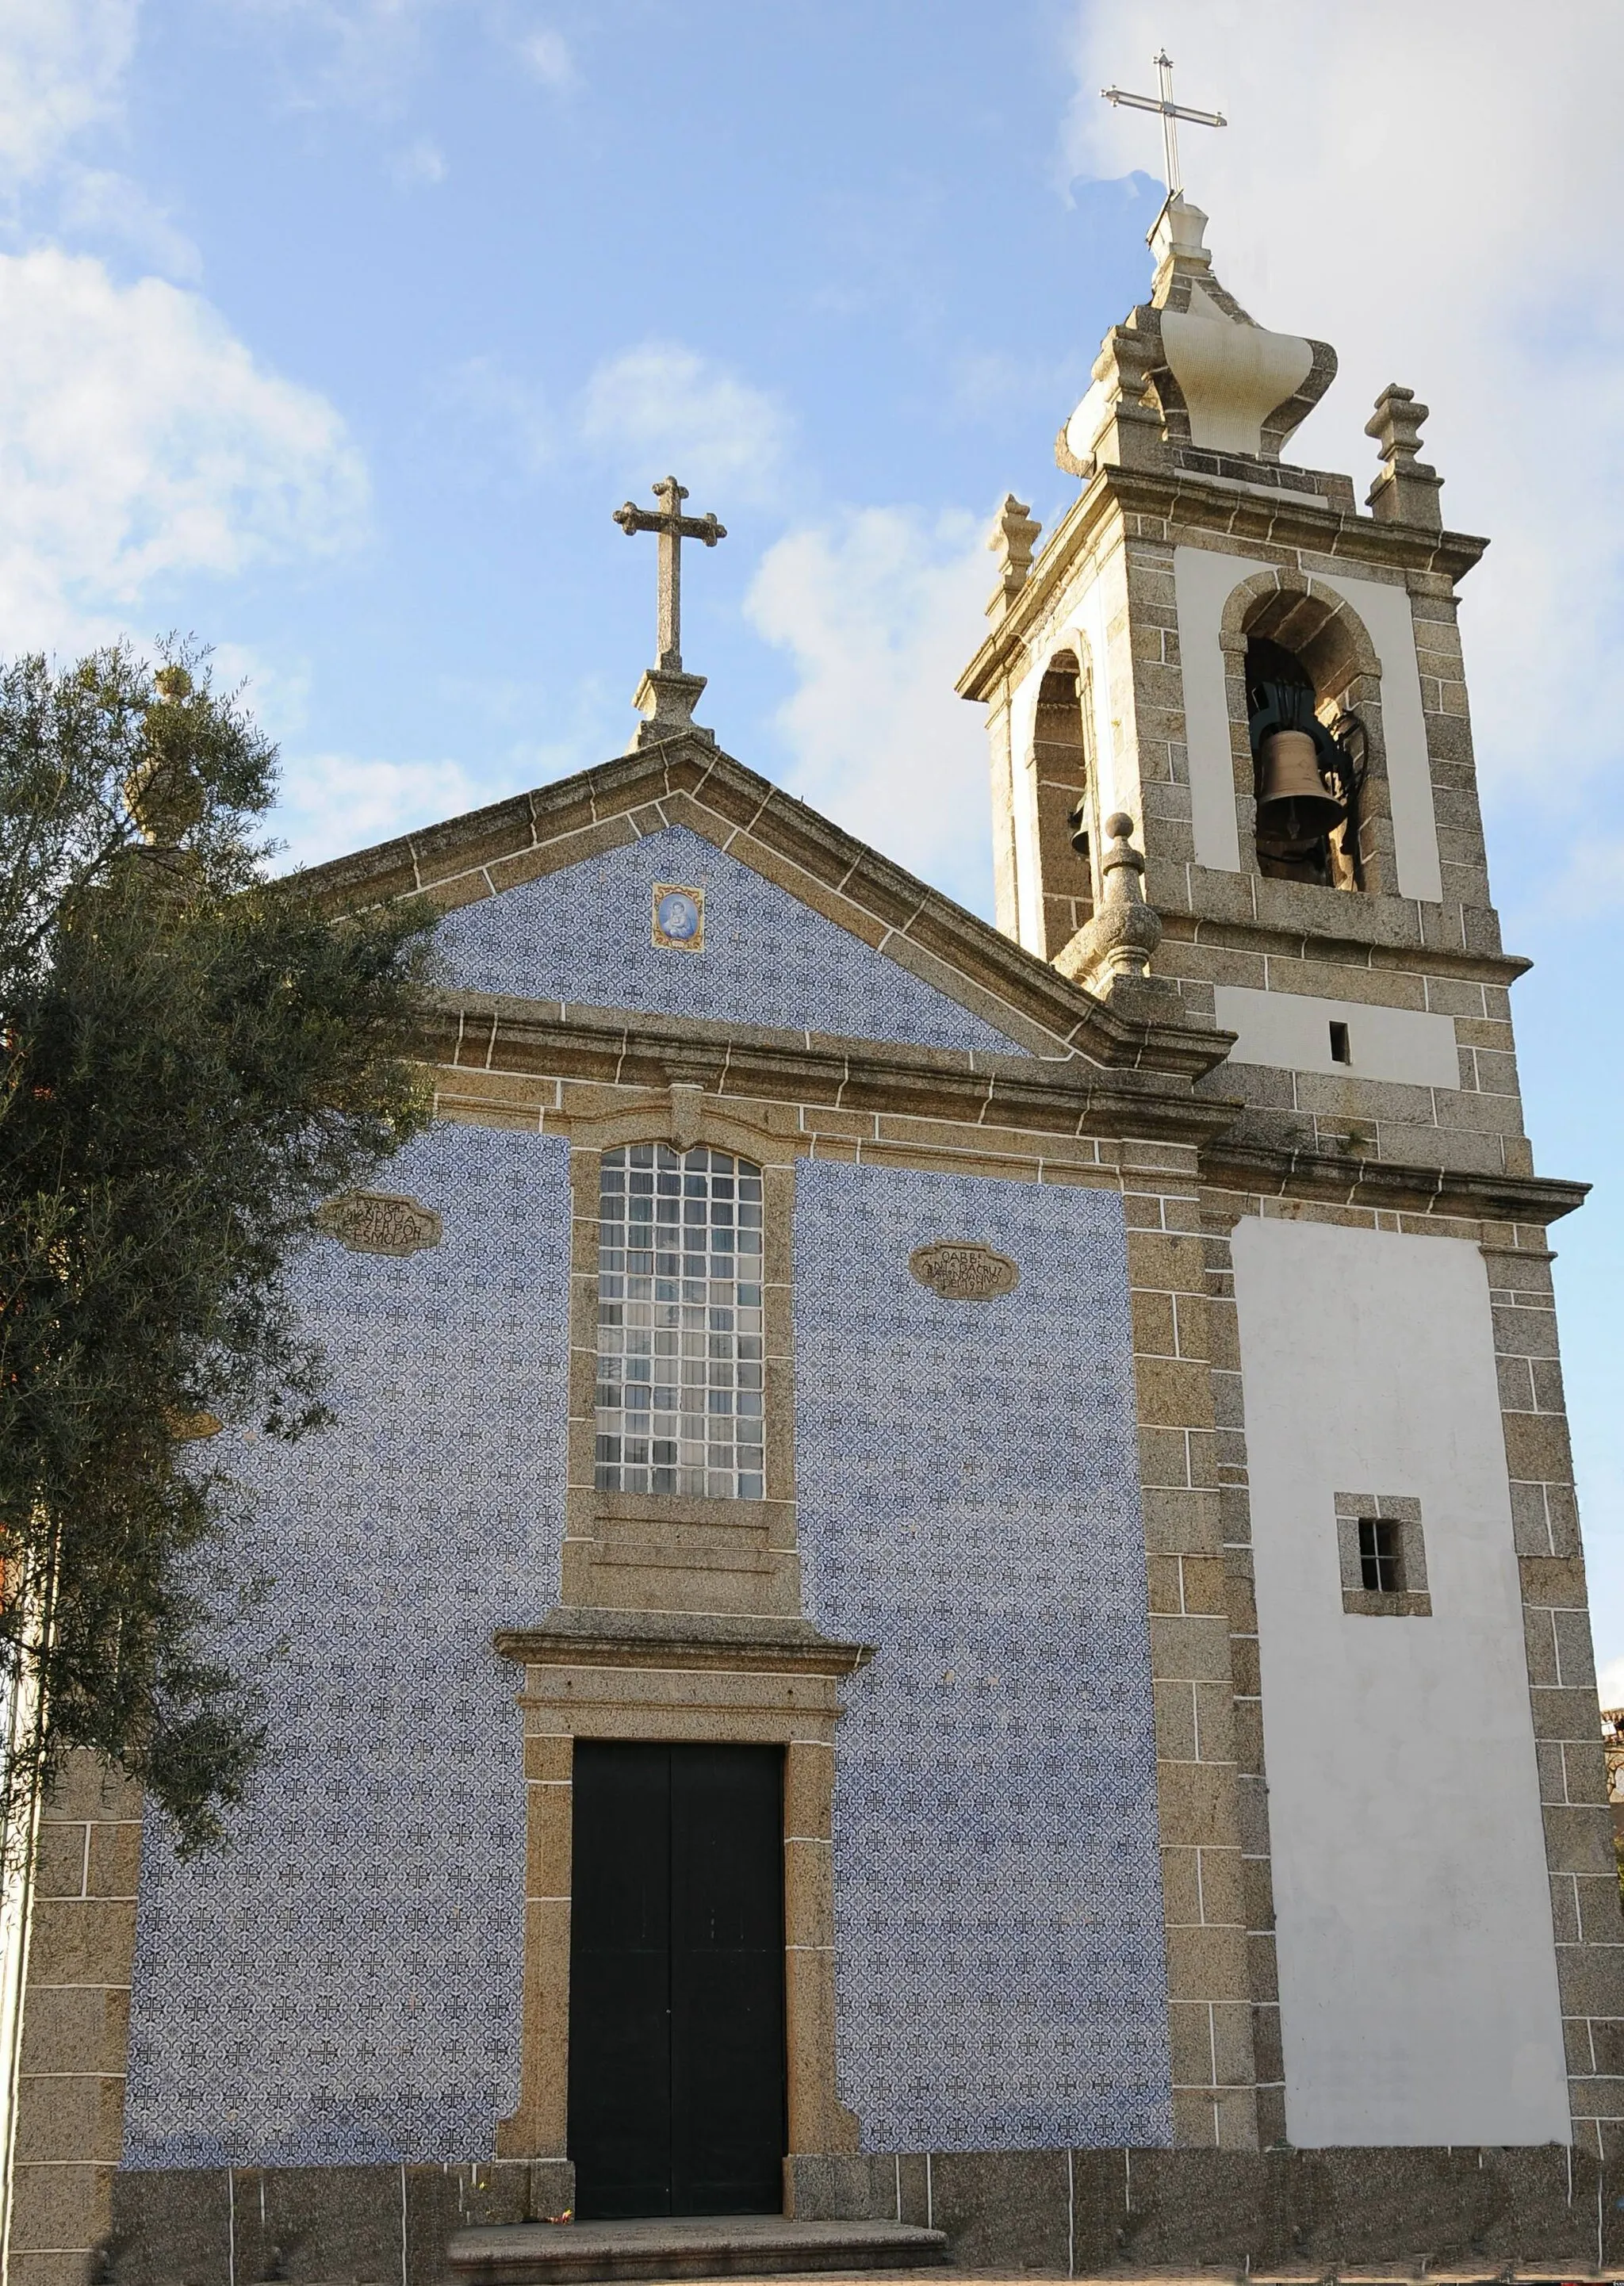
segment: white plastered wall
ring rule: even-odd
[[[1441,1014],[1272,990],[1219,984],[1214,989],[1217,1026],[1238,1034],[1228,1061],[1454,1090],[1462,1084],[1455,1020]],[[1350,1054],[1340,1061],[1332,1053],[1330,1027],[1334,1021],[1346,1028]]]
[[[1233,1241],[1247,1430],[1289,2139],[1297,2146],[1565,2143],[1571,2136],[1552,1930],[1486,1275],[1477,1248],[1459,1241],[1248,1218]],[[1401,1494],[1420,1500],[1432,1618],[1373,1618],[1344,1612],[1333,1502],[1336,1492]]]
[[[1240,849],[1223,654],[1218,640],[1224,605],[1235,587],[1251,575],[1275,568],[1240,556],[1182,546],[1173,552],[1196,863],[1219,870],[1240,871]],[[1381,663],[1383,721],[1399,895],[1437,902],[1442,895],[1441,872],[1411,605],[1404,587],[1316,572],[1315,578],[1344,598],[1363,621]]]

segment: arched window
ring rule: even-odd
[[[703,1146],[682,1154],[664,1144],[637,1144],[605,1153],[601,1162],[595,1484],[600,1491],[759,1500],[764,1496],[761,1251],[762,1180],[759,1167]]]
[[[1344,889],[1363,888],[1360,800],[1365,782],[1365,732],[1358,718],[1320,690],[1315,662],[1266,634],[1249,633],[1245,658],[1246,692],[1257,800],[1256,843],[1259,871],[1265,876]]]
[[[1039,683],[1033,734],[1033,761],[1044,904],[1044,952],[1052,958],[1092,915],[1094,883],[1090,846],[1093,827],[1084,679],[1076,653],[1068,649],[1052,657]]]

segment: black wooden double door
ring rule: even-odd
[[[770,1747],[577,1742],[574,1752],[568,2116],[570,2153],[577,2170],[577,2212],[583,2218],[781,2211],[785,2115],[782,1749]]]

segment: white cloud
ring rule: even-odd
[[[569,44],[556,29],[542,28],[531,31],[518,43],[520,56],[540,83],[559,91],[574,85],[578,74]]]
[[[138,0],[0,0],[0,179],[14,185],[39,177],[57,160],[75,136],[118,114],[124,75],[134,45]]]
[[[556,459],[558,431],[540,390],[517,377],[500,357],[478,356],[461,361],[434,389],[435,401],[467,429],[484,438],[530,476],[539,474]]]
[[[793,654],[801,682],[776,720],[793,758],[785,784],[845,826],[974,906],[983,905],[989,814],[985,735],[981,713],[956,697],[953,682],[985,633],[983,605],[995,580],[980,521],[960,513],[931,523],[905,508],[850,511],[833,527],[792,532],[767,550],[746,601],[746,614],[763,637]]]
[[[1599,1704],[1603,1707],[1610,1710],[1624,1706],[1624,1656],[1606,1661],[1598,1669],[1597,1678]]]
[[[780,474],[789,437],[789,421],[776,398],[678,343],[650,341],[601,363],[588,380],[578,412],[582,439],[603,453],[624,484],[641,498],[655,478],[674,470],[686,485],[722,491],[737,501],[770,498]]]
[[[272,658],[251,646],[226,640],[211,645],[209,658],[217,690],[240,690],[242,701],[265,735],[279,745],[304,733],[308,720],[311,682],[309,662],[296,658]]]
[[[434,186],[445,180],[448,172],[447,162],[437,145],[428,137],[419,137],[395,157],[390,166],[390,175],[397,186],[403,189]]]
[[[1533,882],[1512,883],[1517,919],[1531,926],[1544,924],[1563,931],[1617,913],[1624,902],[1624,837],[1599,829],[1572,839],[1565,834],[1553,838],[1550,849],[1541,850],[1537,840],[1527,846],[1530,856],[1553,856],[1557,866]]]
[[[1466,585],[1465,626],[1480,765],[1490,793],[1538,785],[1548,802],[1571,808],[1582,796],[1578,778],[1616,760],[1617,627],[1624,559],[1613,505],[1624,476],[1624,390],[1619,362],[1624,249],[1615,221],[1624,190],[1624,146],[1610,112],[1624,68],[1624,11],[1590,7],[1546,12],[1533,34],[1523,0],[1363,0],[1358,8],[1306,8],[1297,0],[1114,0],[1080,12],[1075,42],[1078,91],[1067,146],[1070,169],[1101,177],[1162,168],[1156,122],[1100,102],[1102,83],[1151,84],[1147,59],[1163,39],[1178,60],[1177,91],[1190,103],[1225,110],[1228,130],[1184,129],[1180,149],[1188,194],[1213,217],[1208,238],[1224,280],[1263,323],[1331,340],[1343,359],[1337,383],[1290,450],[1309,463],[1375,474],[1363,422],[1380,387],[1398,379],[1433,407],[1424,453],[1446,477],[1445,516],[1458,528],[1493,533],[1495,546]],[[1557,726],[1566,776],[1553,783]]]
[[[242,15],[256,18],[277,36],[273,61],[289,100],[299,106],[336,105],[386,116],[398,112],[408,86],[422,67],[429,23],[444,7],[445,0],[235,0]]]
[[[136,182],[119,172],[71,165],[62,172],[57,209],[63,230],[69,235],[88,237],[99,242],[114,241],[162,274],[186,282],[197,282],[202,272],[201,256],[194,242],[176,225],[166,210],[149,197]]]
[[[454,759],[413,762],[367,760],[335,752],[284,753],[279,800],[269,824],[286,847],[278,867],[314,864],[466,813],[605,760],[609,748],[581,731],[579,722],[556,742],[510,742],[496,761],[474,769]],[[275,708],[255,708],[264,728],[275,731]]]
[[[287,845],[283,865],[308,865],[366,847],[421,826],[459,815],[496,797],[455,761],[398,763],[328,753],[284,759],[281,795],[272,824]]]
[[[263,369],[205,299],[152,277],[122,288],[94,258],[45,250],[0,258],[0,465],[4,470],[4,516],[0,520],[0,619],[8,648],[67,645],[106,634],[137,604],[161,603],[165,581],[197,572],[230,576],[267,558],[333,552],[360,539],[366,527],[366,472],[336,412],[322,397]]]

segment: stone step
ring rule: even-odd
[[[457,2286],[575,2286],[576,2282],[751,2277],[925,2267],[947,2260],[947,2236],[941,2231],[890,2221],[795,2221],[778,2215],[640,2219],[617,2222],[505,2225],[463,2229],[452,2236],[447,2251],[447,2277]]]

